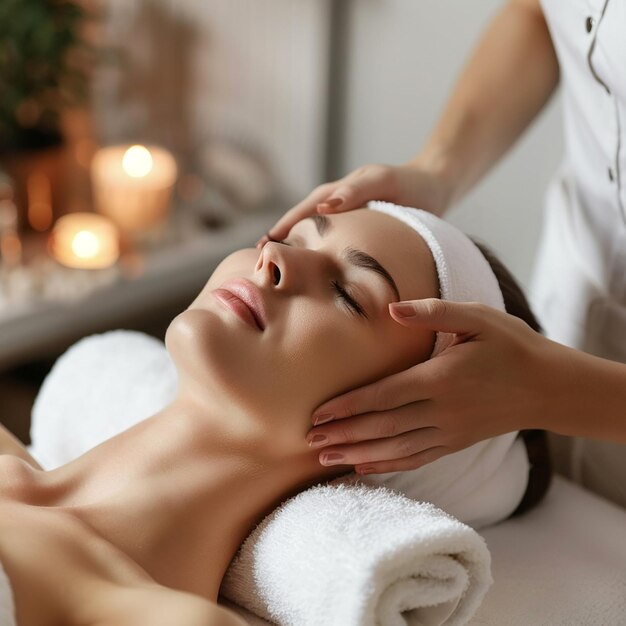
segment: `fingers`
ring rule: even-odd
[[[256,242],[255,247],[258,248],[262,248],[265,244],[271,240],[271,239],[267,233],[266,233]]]
[[[451,451],[450,442],[445,440],[445,434],[438,428],[431,425],[435,423],[434,410],[430,404],[414,403],[386,413],[372,413],[334,422],[314,428],[307,434],[307,440],[312,448],[321,448],[318,457],[322,465],[334,465],[339,464],[367,466],[375,465],[378,471],[399,471],[403,469],[413,469]],[[324,441],[312,441],[321,436],[325,437]],[[334,457],[327,455],[340,455]]]
[[[327,199],[319,205],[319,212],[332,213],[342,212],[362,207],[366,205],[368,201],[378,199],[383,200],[393,200],[397,192],[397,178],[395,174],[397,168],[379,164],[368,164],[355,170],[333,185],[332,192]]]
[[[405,326],[417,325],[436,331],[455,333],[478,333],[483,331],[492,323],[500,318],[504,313],[486,305],[474,302],[457,302],[432,298],[409,301],[397,303],[390,303],[389,308],[390,314],[396,321]]]
[[[354,443],[349,445],[324,447],[319,454],[319,460],[321,464],[327,466],[340,464],[345,465],[368,465],[379,462],[395,461],[408,458],[432,448],[445,448],[439,440],[440,434],[438,429],[434,427],[426,427],[412,430],[394,437],[370,440]],[[379,417],[384,420],[384,415]]]
[[[317,205],[316,209],[318,213],[329,213],[340,212],[349,210],[349,206],[344,205],[344,197],[336,197],[333,193],[333,197],[326,200],[318,204]]]
[[[297,222],[318,212],[323,213],[338,213],[362,207],[370,200],[376,199],[394,201],[398,191],[397,168],[379,164],[369,164],[356,169],[340,180],[323,184],[316,188],[303,200],[284,214],[268,232],[267,238],[261,238],[257,243],[257,247],[263,246],[266,241],[271,239],[278,240],[284,239],[288,234],[290,230]]]
[[[266,235],[269,239],[278,240],[286,238],[289,232],[294,225],[301,220],[315,213],[319,203],[327,198],[331,191],[331,184],[324,184],[315,189],[303,200],[285,213],[268,232]],[[257,244],[258,248],[263,238]]]
[[[359,442],[369,440],[393,437],[406,432],[432,425],[432,415],[427,402],[409,404],[385,413],[373,412],[346,419],[332,421],[312,429],[307,434],[306,440],[312,448],[324,446]],[[319,437],[325,437],[324,441],[320,441]]]
[[[436,446],[431,448],[423,450],[406,458],[377,462],[370,462],[355,465],[355,471],[359,474],[371,474],[413,470],[428,464],[453,451],[443,446]]]
[[[426,362],[389,376],[378,381],[338,396],[323,404],[315,410],[312,416],[313,424],[317,425],[325,423],[331,420],[341,419],[369,412],[390,410],[410,403],[430,399],[436,390],[436,386],[439,379],[439,368],[430,363]]]

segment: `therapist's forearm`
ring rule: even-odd
[[[558,63],[548,29],[538,0],[509,0],[491,22],[464,69],[446,105],[443,113],[422,150],[410,163],[434,171],[444,182],[446,194],[440,214],[462,197],[498,160],[515,141],[543,107],[557,86],[559,78]]]
[[[539,418],[541,422],[534,425],[560,434],[612,441],[626,444],[626,364],[616,362],[594,356],[569,348],[559,346],[560,355],[558,360],[550,364],[555,375],[548,373],[545,377],[548,386],[543,391],[549,399],[546,405],[546,412]]]

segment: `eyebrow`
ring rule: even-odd
[[[401,300],[398,288],[391,274],[374,258],[370,255],[360,250],[349,247],[344,250],[347,260],[354,266],[372,271],[382,277],[387,283],[393,291],[397,301]],[[332,223],[326,215],[316,214],[308,218],[313,220],[319,235],[322,237],[330,231],[332,227]]]

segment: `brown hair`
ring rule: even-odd
[[[536,506],[544,497],[551,483],[553,471],[547,437],[547,431],[539,429],[520,430],[518,437],[522,438],[526,447],[530,464],[528,484],[526,491],[522,499],[510,517],[519,515]],[[529,304],[521,288],[511,273],[489,248],[484,244],[472,239],[490,265],[498,281],[503,296],[506,312],[523,320],[536,332],[541,333],[542,329],[531,309]]]

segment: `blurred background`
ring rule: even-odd
[[[252,244],[283,212],[321,182],[339,177],[367,162],[400,163],[414,155],[426,139],[471,48],[502,1],[494,0],[213,0],[2,0],[0,7],[0,421],[27,442],[31,406],[40,384],[57,357],[80,337],[114,328],[133,328],[162,338],[170,320],[189,304],[219,260],[234,249]],[[558,95],[495,170],[448,217],[453,223],[490,245],[525,287],[529,285],[541,221],[544,191],[560,157],[562,147]]]

